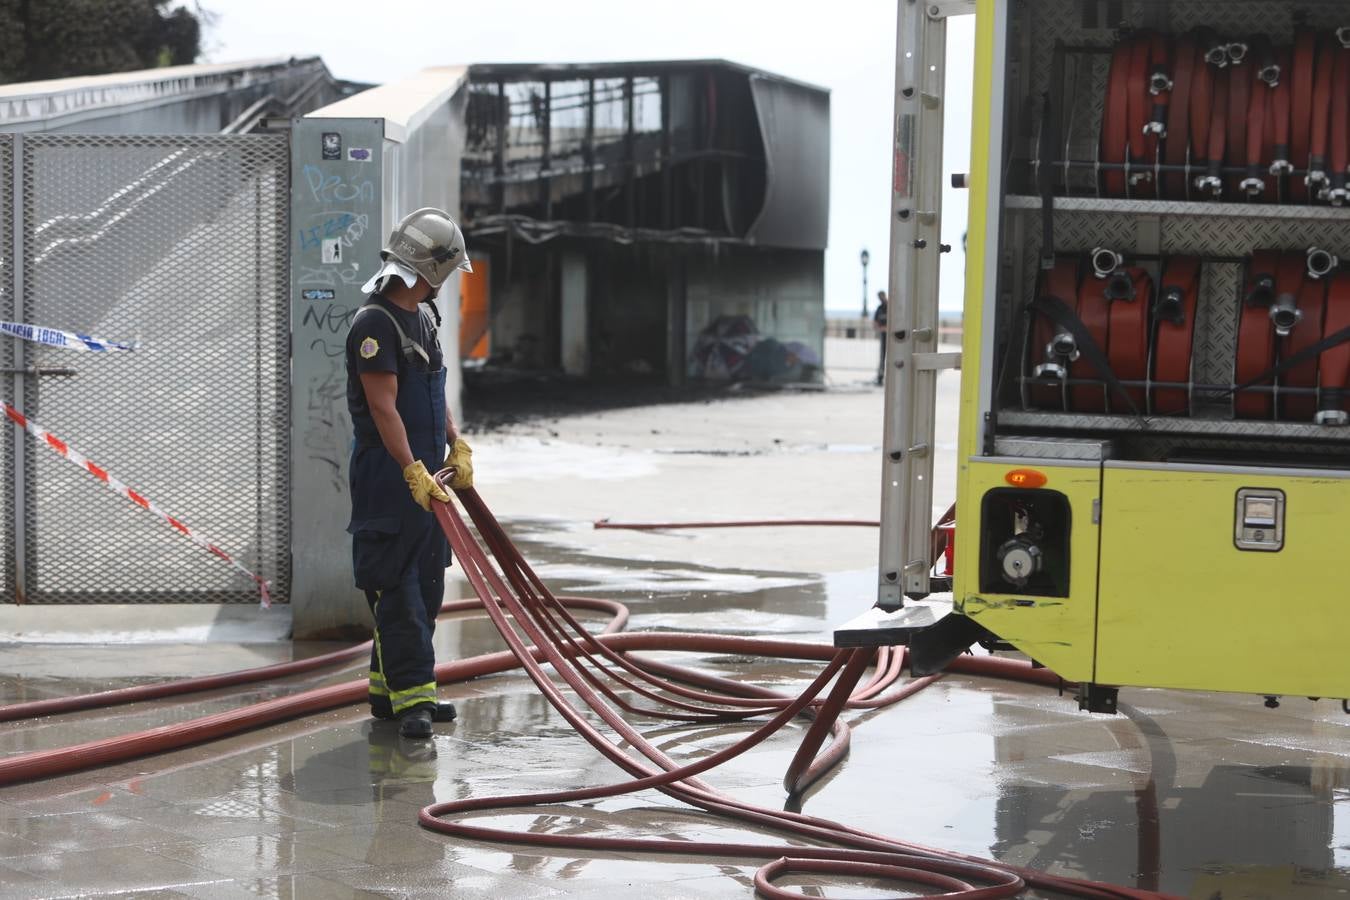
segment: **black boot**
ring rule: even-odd
[[[436,704],[432,717],[434,722],[442,723],[454,721],[457,717],[457,712],[453,703],[443,702]],[[384,709],[378,709],[372,706],[371,713],[373,718],[384,720],[392,720],[401,718],[385,711]]]
[[[399,714],[399,733],[402,737],[417,739],[429,739],[432,735],[433,711],[435,707],[431,704],[420,704]]]

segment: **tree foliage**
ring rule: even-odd
[[[4,83],[98,74],[191,63],[199,56],[201,43],[201,20],[193,11],[182,7],[169,8],[171,0],[0,0],[0,83]]]

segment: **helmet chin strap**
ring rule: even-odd
[[[442,324],[442,318],[436,303],[437,293],[436,289],[431,289],[425,298],[419,302],[428,305],[434,318],[438,331]]]

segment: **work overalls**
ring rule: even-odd
[[[373,714],[387,719],[420,704],[437,702],[432,637],[443,595],[444,571],[449,563],[449,544],[431,513],[420,508],[413,500],[398,464],[384,447],[371,415],[354,416],[355,438],[350,469],[352,515],[348,530],[352,535],[355,584],[365,592],[376,626],[369,676],[369,700]],[[425,351],[402,332],[395,319],[402,345],[398,367],[396,409],[405,427],[412,455],[434,473],[442,466],[446,445],[445,368],[427,372]],[[385,315],[381,307],[370,304],[358,310],[357,315]]]

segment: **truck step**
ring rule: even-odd
[[[841,648],[878,647],[900,645],[907,645],[914,633],[931,627],[939,621],[939,617],[927,606],[911,605],[892,610],[886,610],[874,606],[834,631],[834,646]]]

